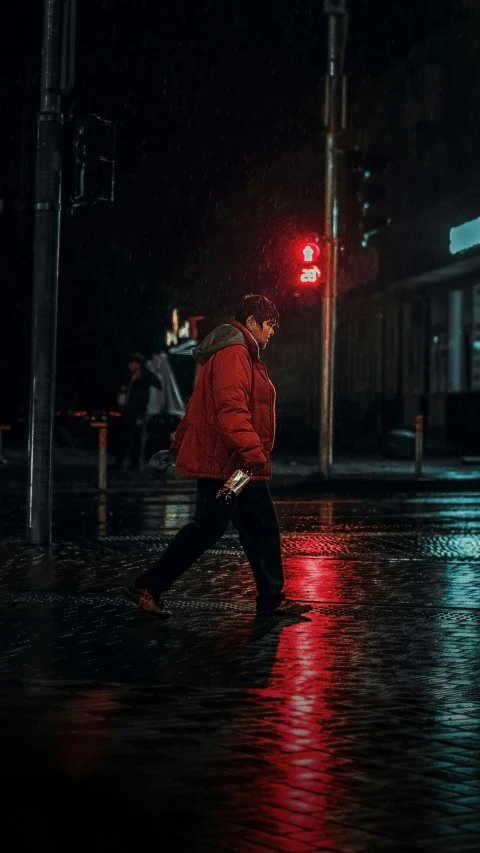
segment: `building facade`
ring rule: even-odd
[[[361,246],[353,250],[353,263],[345,265],[339,304],[337,413],[348,412],[353,445],[377,443],[390,427],[413,428],[417,413],[425,416],[427,444],[433,449],[450,448],[464,452],[480,450],[480,162],[480,116],[475,107],[479,97],[480,79],[478,74],[480,15],[473,5],[469,13],[445,30],[436,32],[412,51],[411,55],[376,81],[368,81],[356,102],[351,137],[367,139],[368,148],[385,153],[391,160],[387,178],[391,207],[391,223],[369,239],[367,251],[376,261],[366,265],[366,275],[359,275]]]

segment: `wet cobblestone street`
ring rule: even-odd
[[[480,846],[480,497],[475,494],[437,494],[282,500],[277,505],[283,539],[287,594],[313,604],[312,618],[292,624],[255,618],[253,582],[233,532],[179,582],[168,598],[173,618],[159,621],[143,615],[118,595],[118,587],[136,575],[188,518],[192,507],[191,489],[179,481],[163,492],[149,487],[115,492],[104,504],[91,491],[56,495],[55,544],[50,551],[25,547],[20,540],[24,517],[23,494],[0,495],[1,529],[0,712],[7,841],[5,850],[29,850],[43,842],[53,851],[77,846],[94,850],[132,850],[152,843],[160,851],[259,853],[413,851],[477,851]]]

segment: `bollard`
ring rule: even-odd
[[[107,497],[106,492],[99,495],[98,510],[98,534],[99,538],[104,538],[107,534]]]
[[[105,426],[99,430],[99,487],[100,491],[106,491],[107,485],[107,427]]]
[[[107,435],[108,425],[106,421],[93,421],[90,426],[99,430],[98,436],[99,438],[98,444],[99,454],[98,483],[100,492],[105,492],[107,488]]]
[[[420,478],[422,473],[423,453],[423,434],[424,426],[423,415],[417,415],[415,421],[415,473],[416,477]]]

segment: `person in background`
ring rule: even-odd
[[[128,366],[130,374],[130,380],[125,394],[122,411],[122,430],[116,454],[115,468],[122,470],[128,455],[130,456],[130,468],[139,469],[142,459],[142,449],[144,440],[147,408],[151,386],[161,389],[162,385],[160,379],[148,369],[148,362],[141,353],[133,353],[130,358]]]
[[[116,397],[117,405],[122,413],[126,403],[128,390],[128,385],[122,385],[117,393]]]

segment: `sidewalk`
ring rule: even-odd
[[[465,465],[461,458],[427,458],[424,462],[421,479],[415,477],[413,460],[393,460],[383,459],[378,456],[345,455],[338,458],[334,465],[332,478],[326,481],[318,473],[318,461],[315,457],[306,455],[287,455],[283,453],[273,455],[273,475],[272,488],[274,492],[281,492],[286,489],[293,493],[323,494],[355,491],[364,493],[370,490],[379,491],[480,491],[480,465]],[[54,448],[54,478],[56,491],[96,490],[98,481],[98,454],[94,451]],[[27,455],[25,450],[10,450],[5,454],[8,464],[0,467],[0,492],[20,491],[26,488],[28,478]],[[107,479],[109,492],[124,488],[146,490],[159,488],[159,474],[147,466],[142,472],[123,471],[119,472],[109,468]],[[184,483],[185,490],[191,490],[190,482],[171,473],[168,480],[181,489]]]
[[[289,460],[282,456],[275,457],[273,467],[273,487],[282,486],[294,491],[317,492],[367,491],[371,489],[375,490],[438,491],[480,490],[480,464],[471,466],[464,463],[462,458],[427,458],[423,464],[421,477],[417,479],[413,460],[401,460],[383,459],[379,455],[340,455],[333,465],[332,477],[327,481],[319,473],[318,460],[312,457],[293,457]]]

